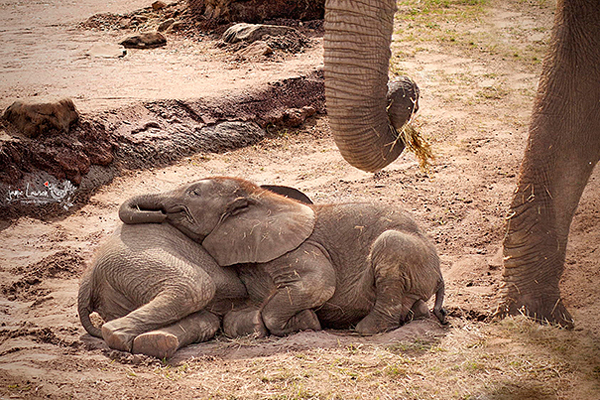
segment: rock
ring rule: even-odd
[[[86,52],[86,56],[87,55],[91,57],[110,58],[117,58],[124,57],[127,53],[125,47],[121,45],[110,43],[99,43],[94,45],[91,49]]]
[[[266,43],[263,41],[257,41],[238,51],[237,54],[246,59],[255,59],[264,57],[269,55],[273,53],[273,49]]]
[[[185,23],[180,21],[176,21],[178,22],[175,22],[170,26],[169,31],[176,32],[181,30],[185,28]]]
[[[300,109],[296,108],[292,108],[285,111],[284,113],[282,122],[284,126],[291,127],[297,127],[301,125],[308,117],[310,117],[316,113],[315,107],[309,106],[305,106]]]
[[[152,9],[156,11],[164,8],[168,5],[167,4],[159,0],[152,3]]]
[[[3,115],[4,119],[9,122],[21,133],[27,137],[32,138],[45,134],[53,130],[57,130],[68,133],[71,124],[78,119],[79,114],[72,100],[68,98],[65,98],[54,102],[40,103],[42,102],[33,102],[16,101],[6,109]]]
[[[127,48],[133,48],[142,49],[155,48],[160,47],[166,45],[167,40],[161,33],[157,32],[147,32],[136,35],[130,37],[120,42],[120,44]]]
[[[158,25],[157,31],[162,32],[167,30],[171,25],[175,23],[175,19],[171,18],[169,18]]]
[[[270,25],[239,23],[228,28],[223,34],[222,39],[225,43],[233,44],[242,41],[249,43],[261,40],[267,36],[275,37],[278,36],[284,36],[292,32],[299,35],[299,32],[295,29],[290,27]]]

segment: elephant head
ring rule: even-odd
[[[369,0],[358,2],[347,0],[326,0],[324,54],[325,90],[330,127],[342,156],[353,166],[368,172],[378,171],[392,162],[400,155],[406,144],[399,133],[418,108],[419,91],[414,81],[406,77],[388,86],[388,75],[393,18],[396,8],[396,0]]]
[[[257,186],[249,182],[233,178],[212,178],[201,180],[181,187],[171,192],[134,197],[122,205],[118,215],[125,224],[168,222],[194,240],[202,244],[221,266],[243,263],[265,262],[270,261],[296,248],[312,233],[315,219],[313,210],[301,202],[289,199]]]

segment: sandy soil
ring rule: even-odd
[[[417,125],[434,147],[436,162],[429,174],[420,171],[415,157],[406,153],[376,176],[348,167],[334,147],[325,116],[309,119],[300,130],[286,129],[256,145],[223,154],[196,154],[166,168],[127,172],[98,191],[86,206],[66,217],[42,221],[24,217],[0,230],[0,398],[36,398],[143,399],[150,398],[249,399],[374,399],[600,399],[600,308],[599,265],[600,175],[595,171],[573,222],[562,289],[566,304],[576,319],[575,331],[539,326],[519,318],[490,322],[498,298],[502,269],[501,244],[504,222],[526,140],[528,120],[554,7],[544,2],[492,2],[472,16],[453,14],[426,14],[428,25],[407,12],[421,3],[402,2],[394,46],[392,71],[409,73],[421,86],[422,98]],[[240,176],[257,182],[297,186],[317,202],[374,200],[398,205],[410,210],[436,243],[448,289],[445,304],[451,315],[449,327],[440,327],[433,319],[411,323],[393,332],[363,339],[348,332],[307,332],[285,338],[227,340],[222,337],[181,350],[169,362],[109,350],[102,341],[86,336],[76,314],[78,280],[100,242],[115,229],[119,204],[132,195],[170,189],[184,182],[212,175]],[[319,46],[283,62],[242,63],[231,68],[199,51],[205,45],[172,36],[167,47],[149,52],[136,51],[123,60],[93,60],[79,55],[95,41],[112,41],[119,32],[91,32],[74,26],[96,12],[124,12],[148,5],[142,1],[28,2],[6,1],[0,5],[2,24],[0,106],[6,106],[17,97],[58,93],[73,96],[83,110],[92,111],[145,99],[174,98],[215,95],[241,84],[255,85],[317,68],[321,62]]]

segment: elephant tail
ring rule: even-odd
[[[444,325],[448,323],[446,319],[447,311],[443,308],[443,304],[445,293],[445,284],[442,277],[440,277],[436,293],[436,297],[434,307],[434,311],[433,309],[434,314],[438,319]]]
[[[91,287],[91,273],[88,271],[81,280],[78,296],[78,312],[80,321],[87,332],[91,335],[97,337],[102,338],[102,330],[91,323],[90,314],[94,311]]]

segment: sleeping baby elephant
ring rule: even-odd
[[[255,332],[283,335],[307,329],[317,330],[323,327],[347,328],[354,326],[359,333],[369,335],[397,328],[412,317],[429,314],[425,302],[435,293],[434,313],[442,323],[446,319],[443,308],[444,286],[436,250],[406,212],[396,207],[366,203],[354,203],[334,205],[309,205],[280,196],[242,179],[218,177],[200,180],[166,193],[135,197],[121,206],[120,217],[125,224],[168,223],[199,244],[227,271],[238,273],[254,306],[231,312],[224,319],[224,330],[232,336]]]
[[[111,348],[150,355],[160,358],[171,356],[178,348],[187,344],[211,339],[220,327],[222,315],[231,310],[245,305],[248,300],[247,291],[234,269],[220,267],[203,247],[166,222],[119,226],[114,233],[98,250],[92,266],[85,274],[80,285],[78,303],[79,316],[84,327],[91,335],[104,338]],[[309,199],[302,193],[292,188],[277,186],[267,186],[272,191],[309,203]],[[90,314],[95,311],[107,322],[100,329],[91,323]],[[158,222],[148,218],[143,218],[147,222]]]

